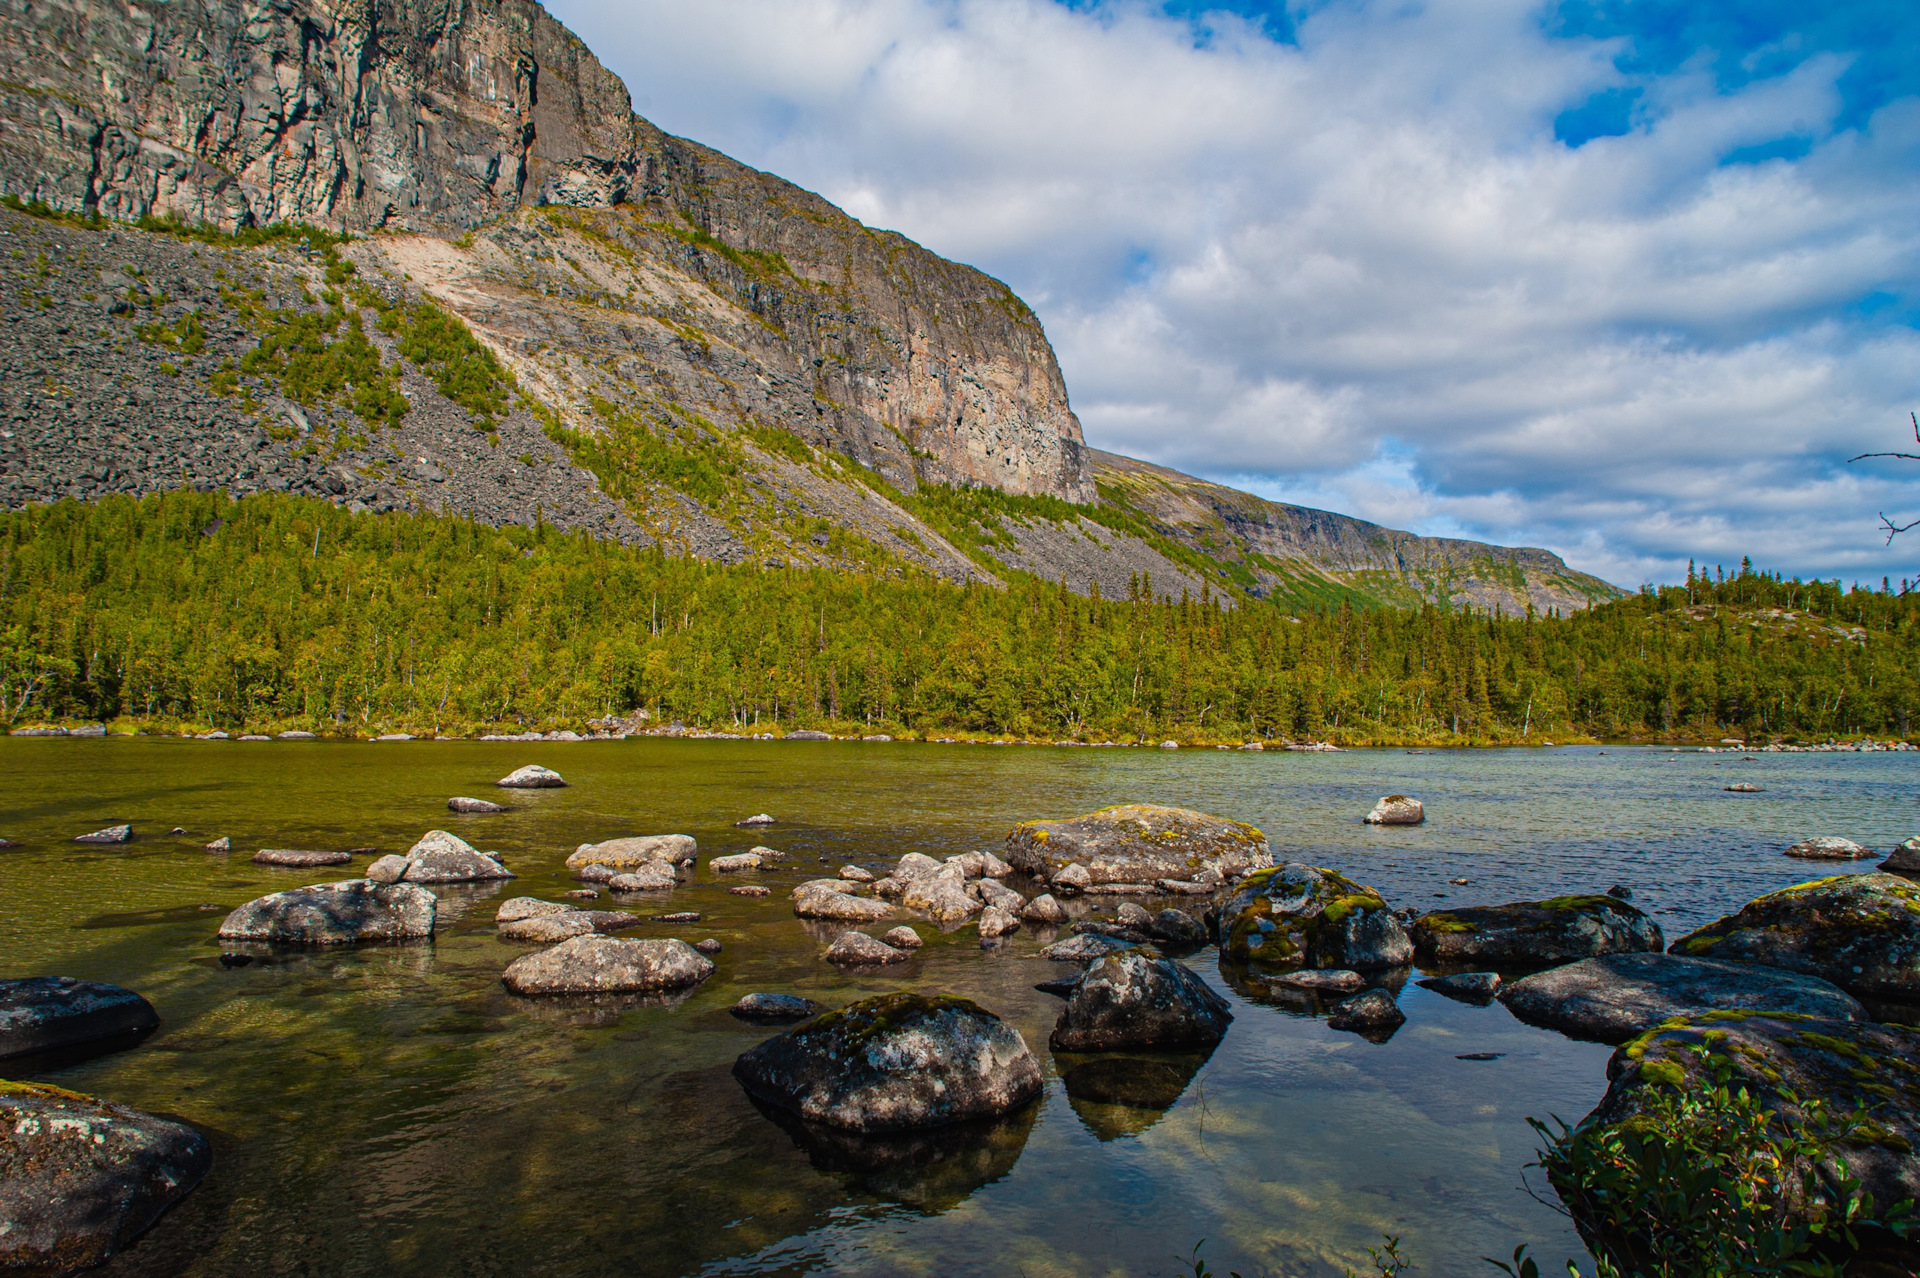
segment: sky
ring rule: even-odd
[[[1552,548],[1576,567],[1628,587],[1683,578],[1688,558],[1832,579],[1920,578],[1920,528],[1886,546],[1878,516],[1920,520],[1920,462],[1846,460],[1869,450],[1920,451],[1907,415],[1920,407],[1920,6],[1909,0],[1386,0],[1213,6],[1174,0],[550,0],[550,6],[627,82],[639,113],[1008,282],[1045,322],[1089,443],[1260,493],[1419,532]]]

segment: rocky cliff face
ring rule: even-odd
[[[433,259],[433,288],[546,387],[573,386],[558,407],[591,430],[589,391],[648,412],[684,408],[725,426],[765,422],[847,455],[907,489],[924,479],[1088,501],[1095,496],[1063,382],[1037,319],[1004,285],[892,234],[870,231],[818,197],[694,144],[669,137],[632,113],[626,88],[569,32],[530,0],[350,0],[330,7],[318,0],[0,0],[0,37],[14,69],[0,88],[0,193],[122,221],[160,215],[231,228],[299,221],[351,231],[415,232],[431,244],[393,243],[395,260]],[[584,357],[600,370],[588,379],[530,366],[543,354],[557,370]],[[452,249],[444,237],[486,227],[476,252]],[[537,208],[579,211],[573,224],[542,219]]]

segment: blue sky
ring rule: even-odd
[[[1359,0],[1305,5],[1199,5],[1077,0],[561,0],[552,6],[629,84],[640,112],[1009,281],[1047,323],[1090,442],[1256,490],[1424,532],[1545,546],[1618,583],[1674,579],[1690,557],[1834,577],[1920,576],[1920,532],[1887,549],[1876,532],[1878,511],[1920,517],[1920,466],[1845,462],[1851,454],[1899,445],[1920,391],[1920,5],[1610,0]]]

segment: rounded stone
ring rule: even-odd
[[[563,788],[568,784],[558,773],[539,765],[526,765],[514,771],[496,782],[497,786],[507,788]]]
[[[682,988],[700,983],[713,974],[713,963],[679,939],[636,939],[582,934],[544,950],[518,957],[503,973],[502,981],[512,993],[531,996],[577,994],[650,992]]]
[[[1727,1010],[1794,1013],[1833,1020],[1866,1019],[1859,1001],[1827,981],[1809,975],[1739,963],[1656,953],[1613,954],[1562,966],[1518,980],[1500,992],[1499,998],[1519,1020],[1583,1039],[1617,1044],[1673,1018]]]

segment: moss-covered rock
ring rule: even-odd
[[[1074,988],[1049,1040],[1052,1050],[1074,1052],[1211,1047],[1222,1039],[1232,1018],[1228,1002],[1183,964],[1136,949],[1112,954],[1092,964]]]
[[[1521,966],[1565,963],[1609,954],[1659,951],[1664,941],[1658,925],[1637,909],[1609,895],[1573,896],[1433,912],[1416,919],[1408,929],[1415,952],[1423,964]]]
[[[1244,823],[1191,810],[1143,804],[1123,804],[1069,820],[1024,821],[1008,834],[1005,859],[1017,870],[1048,881],[1074,864],[1085,868],[1091,883],[1150,883],[1160,879],[1189,881],[1201,874],[1221,879],[1272,863],[1272,853],[1262,830]]]
[[[1856,994],[1911,1001],[1920,1000],[1920,885],[1898,875],[1876,872],[1823,878],[1764,895],[1748,903],[1740,912],[1705,926],[1674,942],[1670,951],[1675,954],[1765,965],[1816,975]]]
[[[1830,1184],[1844,1162],[1846,1174],[1859,1179],[1880,1212],[1920,1194],[1920,1031],[1898,1025],[1819,1019],[1795,1013],[1725,1010],[1674,1019],[1620,1046],[1609,1063],[1610,1088],[1586,1123],[1608,1125],[1634,1123],[1659,1088],[1694,1090],[1711,1085],[1710,1065],[1702,1053],[1725,1061],[1732,1071],[1731,1086],[1745,1086],[1765,1107],[1793,1120],[1807,1117],[1807,1103],[1819,1101],[1835,1121],[1832,1143],[1814,1164]]]
[[[1249,874],[1220,912],[1220,950],[1223,960],[1266,968],[1305,967],[1370,971],[1407,964],[1414,955],[1407,936],[1379,893],[1336,872],[1292,862]]]

